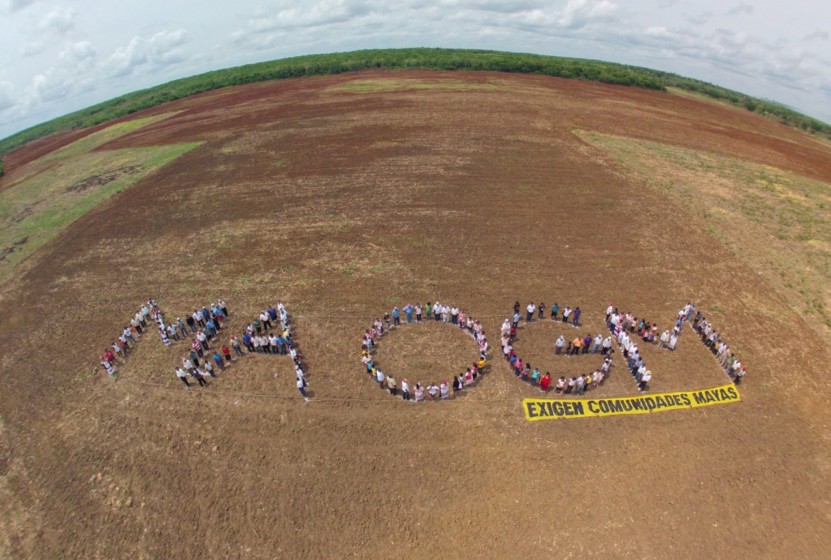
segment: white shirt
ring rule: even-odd
[[[536,308],[533,303],[529,303],[529,304],[526,309],[527,309],[528,313],[532,313],[534,312]]]

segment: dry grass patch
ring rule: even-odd
[[[701,222],[705,231],[726,245],[736,257],[745,261],[782,295],[792,309],[807,320],[825,338],[831,333],[831,186],[781,169],[709,153],[663,144],[590,132],[577,132],[582,139],[605,152],[613,162],[622,166],[625,175],[668,196],[675,203]]]
[[[397,91],[433,90],[458,91],[483,91],[499,89],[499,85],[491,82],[470,82],[462,80],[445,79],[435,80],[395,78],[381,78],[379,79],[360,79],[350,81],[327,88],[326,92],[369,93],[383,93]]]

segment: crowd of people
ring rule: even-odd
[[[612,365],[612,356],[611,337],[603,338],[600,333],[595,336],[588,334],[584,337],[579,336],[567,343],[565,337],[561,335],[555,342],[555,355],[570,356],[592,353],[604,355],[604,363],[592,372],[568,377],[562,376],[555,381],[549,372],[542,374],[540,369],[533,366],[518,356],[513,346],[517,336],[517,330],[521,319],[520,312],[520,304],[518,300],[514,305],[512,321],[506,318],[501,327],[501,344],[503,354],[516,378],[538,388],[541,392],[546,393],[552,390],[558,394],[568,394],[581,395],[602,385],[608,376]],[[572,309],[567,306],[562,309],[556,302],[550,309],[550,319],[572,325],[575,329],[581,326],[580,321],[581,312],[579,306]],[[526,305],[525,323],[530,323],[536,320],[544,320],[548,309],[543,302],[536,306],[533,302]]]
[[[556,301],[550,308],[550,319],[556,321],[571,325],[576,328],[581,326],[580,320],[582,312],[579,306],[573,309],[569,306],[561,307]],[[530,323],[535,320],[543,320],[549,309],[544,302],[537,304],[530,302],[525,308],[525,319],[526,323]],[[513,308],[512,321],[511,323],[514,329],[518,328],[519,323],[521,319],[521,305],[519,301],[516,301]]]
[[[739,385],[747,372],[746,368],[719,333],[693,305],[688,303],[679,313],[679,319],[683,313],[685,321],[691,323],[693,329],[699,336],[702,341],[716,357],[722,368],[735,385]]]
[[[157,325],[159,332],[163,333],[165,328],[164,315],[155,300],[151,298],[137,310],[124,327],[119,335],[111,341],[110,346],[105,349],[99,360],[100,365],[110,377],[116,376],[115,364],[124,363],[138,340],[151,330],[153,322]]]
[[[659,338],[657,334],[659,329],[657,324],[644,318],[639,318],[628,312],[619,310],[610,303],[606,310],[606,325],[618,342],[620,348],[624,358],[627,362],[627,368],[630,372],[640,392],[646,392],[649,388],[648,384],[652,379],[652,373],[645,363],[638,346],[639,341],[643,344],[655,344],[674,350],[677,339],[680,334],[680,326],[673,330],[670,339],[666,330]],[[664,344],[665,339],[669,344]]]
[[[361,353],[361,360],[367,374],[381,389],[410,402],[421,402],[453,398],[481,378],[486,368],[489,348],[484,330],[481,324],[456,306],[446,306],[437,301],[433,305],[429,302],[423,306],[409,303],[401,308],[395,307],[381,318],[376,318],[362,336]],[[479,359],[460,373],[455,374],[440,382],[423,383],[419,381],[411,386],[408,378],[401,378],[400,386],[393,373],[382,371],[375,358],[374,354],[378,340],[391,330],[405,324],[421,323],[423,321],[442,322],[457,326],[473,338],[479,347]],[[405,318],[402,324],[402,311]]]
[[[215,378],[217,370],[222,372],[245,354],[289,355],[294,363],[296,386],[304,399],[308,402],[308,395],[306,391],[308,384],[302,357],[292,337],[289,314],[282,302],[276,304],[262,311],[257,318],[246,326],[239,336],[231,334],[226,344],[220,344],[220,333],[228,316],[227,306],[203,308],[202,312],[193,314],[195,335],[191,340],[189,355],[183,358],[181,367],[174,368],[176,375],[188,389],[192,385],[187,379],[192,378],[201,388],[208,385],[208,377]]]
[[[189,389],[192,385],[191,380],[201,387],[209,386],[208,378],[217,378],[217,371],[222,372],[244,354],[258,353],[290,356],[294,363],[296,386],[304,399],[308,400],[306,375],[302,357],[292,337],[289,314],[281,302],[262,311],[256,319],[247,325],[240,335],[231,334],[226,343],[219,342],[229,314],[227,304],[221,300],[194,312],[184,320],[177,318],[175,322],[166,323],[163,313],[154,299],[149,299],[135,314],[129,324],[104,352],[99,363],[110,376],[116,376],[115,364],[124,362],[140,338],[148,334],[154,322],[163,344],[167,347],[175,341],[185,342],[189,347],[188,355],[183,358],[181,366],[174,368],[175,375]]]

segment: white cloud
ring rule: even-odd
[[[20,52],[22,56],[27,57],[32,57],[42,53],[46,50],[48,46],[45,42],[39,41],[31,41],[25,43],[22,47]]]
[[[76,72],[88,70],[94,65],[95,59],[97,54],[92,44],[88,41],[81,41],[67,44],[63,51],[59,54],[59,58],[67,65],[71,67]]]
[[[727,14],[730,15],[746,14],[748,15],[753,14],[754,10],[754,6],[750,3],[742,2],[728,10]]]
[[[817,29],[804,37],[804,41],[813,41],[818,40],[827,41],[831,36],[828,31]]]
[[[341,23],[365,15],[371,11],[364,2],[349,0],[323,0],[311,5],[299,3],[278,11],[273,15],[267,15],[250,19],[248,23],[249,29],[253,32],[260,33],[283,29],[314,27],[336,23]]]
[[[67,8],[55,8],[46,14],[46,16],[38,23],[37,28],[42,31],[50,31],[61,35],[65,34],[73,29],[75,21],[75,13],[71,10]]]
[[[72,91],[72,84],[73,80],[69,77],[61,74],[53,68],[49,68],[46,72],[36,75],[33,80],[28,101],[31,103],[38,103],[54,101],[62,99],[68,96]]]
[[[0,81],[0,113],[12,107],[16,104],[15,97],[12,92],[12,84],[8,82],[4,81]]]
[[[442,7],[458,10],[478,10],[500,14],[509,14],[534,10],[547,7],[545,0],[529,0],[518,2],[514,0],[440,0],[439,5]]]
[[[7,12],[15,12],[19,11],[36,2],[38,0],[7,0],[4,7]]]
[[[614,3],[608,0],[568,0],[566,7],[559,21],[561,27],[569,29],[578,29],[595,22],[606,21],[612,18],[618,10],[618,6]]]
[[[122,0],[116,9],[102,11],[94,0],[0,0],[0,39],[0,80],[6,81],[2,102],[6,107],[0,120],[0,136],[92,103],[169,80],[229,66],[308,53],[361,49],[423,46],[496,49],[601,59],[662,69],[783,101],[827,118],[831,100],[831,61],[826,53],[831,30],[816,23],[831,20],[831,3],[818,3],[810,10],[792,10],[783,26],[781,11],[771,2],[703,0],[693,3],[674,0],[402,0],[395,2],[366,2],[359,0],[241,0],[196,10],[189,5],[161,0]]]
[[[138,36],[133,37],[127,45],[116,49],[106,62],[107,73],[113,77],[118,77],[130,75],[140,67],[146,65],[156,67],[165,66],[185,60],[178,48],[186,42],[186,30],[180,29],[175,31],[165,31],[156,33],[148,39]]]

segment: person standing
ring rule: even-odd
[[[298,389],[305,402],[309,402],[309,398],[306,392],[305,388],[307,384],[304,378],[298,377],[296,380],[296,386]]]
[[[639,392],[645,392],[648,388],[648,383],[651,379],[652,375],[650,370],[646,370],[643,374],[640,379],[639,386]]]
[[[408,401],[410,400],[410,394],[408,381],[406,378],[402,380],[401,387],[402,394],[403,400]]]
[[[533,318],[536,307],[534,303],[533,302],[529,302],[528,306],[526,308],[526,322],[531,322]]]
[[[236,336],[232,335],[229,342],[234,352],[237,357],[241,357],[242,355],[241,348],[241,344],[239,340]]]
[[[189,382],[187,380],[187,372],[186,372],[181,368],[176,368],[175,372],[177,376],[185,385],[185,386],[189,388],[190,386]]]
[[[400,325],[400,311],[398,307],[397,306],[392,309],[393,324],[396,326]]]
[[[218,351],[215,351],[213,355],[213,359],[221,371],[225,371],[225,366],[223,358]]]
[[[114,377],[116,375],[116,371],[113,367],[111,361],[106,358],[106,356],[102,356],[100,360],[100,364],[104,367],[107,373],[110,377]]]
[[[198,382],[200,387],[204,387],[208,385],[208,384],[203,375],[201,370],[195,367],[191,374]]]
[[[546,372],[546,373],[542,378],[540,382],[540,391],[544,393],[548,392],[552,378],[550,372]]]
[[[579,355],[581,349],[584,343],[584,339],[579,336],[573,340],[572,345],[572,349],[569,355]]]
[[[397,393],[397,385],[395,380],[392,374],[388,374],[386,378],[386,384],[390,394],[395,397]]]

